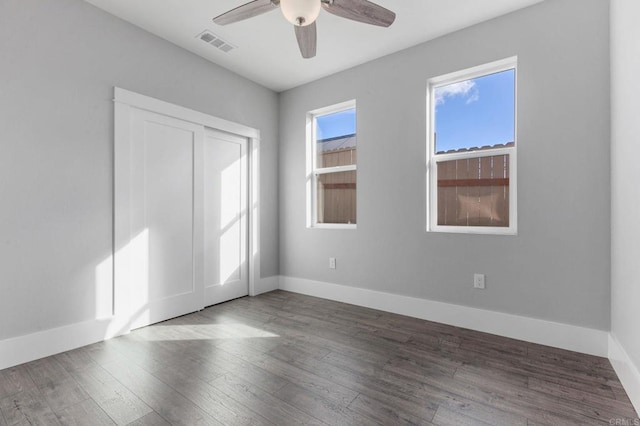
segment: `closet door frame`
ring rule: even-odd
[[[113,267],[113,297],[112,316],[106,338],[127,333],[131,330],[132,313],[129,304],[129,290],[132,286],[131,252],[128,248],[135,237],[132,227],[131,214],[132,205],[131,201],[132,187],[131,175],[132,159],[132,110],[140,110],[152,112],[243,137],[248,140],[248,269],[250,297],[255,295],[255,283],[260,277],[260,243],[259,239],[260,209],[259,191],[260,137],[259,130],[123,89],[115,86],[114,91],[114,216]]]

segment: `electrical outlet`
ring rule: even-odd
[[[330,257],[329,260],[329,268],[332,269],[336,269],[336,258],[332,257]]]
[[[474,288],[481,289],[485,289],[485,275],[483,274],[474,274]]]

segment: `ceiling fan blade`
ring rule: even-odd
[[[360,22],[383,27],[389,27],[395,20],[395,13],[385,8],[367,0],[327,0],[322,2],[322,6],[328,12],[341,17]]]
[[[314,21],[312,24],[305,26],[294,26],[296,36],[301,53],[303,58],[312,58],[316,56],[317,36],[316,24]]]
[[[280,1],[272,0],[255,0],[235,8],[212,19],[217,25],[226,25],[247,19],[270,11],[278,7]]]

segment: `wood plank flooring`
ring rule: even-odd
[[[26,425],[332,425],[546,425],[633,424],[637,416],[608,360],[368,309],[280,291],[276,291],[253,298],[243,298],[136,331],[125,336],[0,371],[0,426]]]

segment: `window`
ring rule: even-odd
[[[517,230],[516,175],[516,58],[512,58],[431,79],[428,84],[429,137],[428,146],[428,229],[432,231],[474,233],[515,234]]]
[[[308,141],[307,145],[308,161],[308,226],[323,228],[356,228],[356,180],[357,176],[356,167],[356,150],[357,146],[356,127],[356,109],[355,100],[313,111],[308,114]]]

